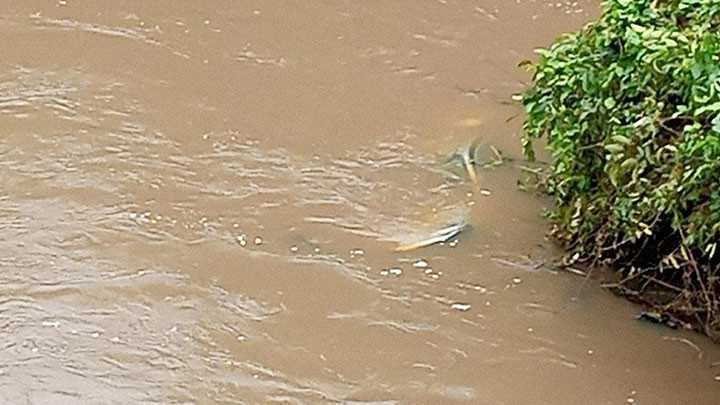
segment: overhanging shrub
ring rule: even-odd
[[[691,320],[711,336],[720,337],[720,164],[720,0],[605,0],[602,16],[579,32],[565,35],[548,49],[540,51],[540,62],[530,65],[535,83],[522,95],[527,117],[523,142],[527,156],[533,158],[532,139],[544,138],[553,157],[545,183],[556,202],[549,215],[554,225],[552,233],[567,245],[571,261],[611,264],[623,271],[622,290],[683,321]]]

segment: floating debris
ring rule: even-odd
[[[256,237],[254,240],[255,245],[261,245],[263,243],[263,239],[260,237]]]
[[[636,315],[635,319],[652,323],[660,324],[665,325],[673,329],[677,329],[680,325],[678,321],[667,315],[656,311],[643,311]]]
[[[512,279],[513,284],[517,285],[522,283],[522,279],[518,277],[516,277]]]
[[[477,175],[474,168],[475,162],[474,154],[477,147],[476,141],[473,141],[468,147],[463,149],[461,156],[463,164],[469,176],[473,183],[477,184]]]
[[[462,312],[466,312],[470,310],[471,309],[471,305],[470,304],[462,303],[453,303],[451,306],[452,309],[457,310]]]
[[[402,269],[398,268],[391,268],[387,270],[391,275],[398,276],[402,275],[403,272]]]
[[[486,167],[490,167],[499,165],[503,163],[505,159],[497,148],[491,145],[486,145],[477,139],[475,139],[468,144],[452,152],[446,160],[446,165],[461,165],[465,170],[469,178],[477,185],[477,174],[475,166]]]
[[[423,269],[428,267],[429,265],[429,264],[426,260],[422,259],[419,259],[413,263],[413,267],[417,268],[421,268]]]
[[[386,276],[392,275],[393,276],[397,277],[401,276],[403,272],[402,269],[395,267],[392,268],[384,269],[380,272],[381,275]]]
[[[430,234],[426,237],[411,243],[402,244],[395,248],[395,252],[405,252],[429,246],[434,244],[446,242],[459,234],[468,227],[467,222],[463,221],[462,222],[449,225],[441,229]]]
[[[450,154],[445,163],[447,165],[455,165],[460,164],[466,171],[468,175],[474,183],[477,183],[477,175],[474,168],[475,161],[474,156],[474,152],[477,147],[477,140],[474,140],[468,145],[461,147]]]
[[[470,210],[462,206],[450,206],[439,209],[433,209],[429,219],[399,222],[395,221],[389,221],[383,225],[386,234],[380,240],[397,243],[394,251],[405,252],[438,243],[446,243],[469,227]]]
[[[663,323],[665,319],[661,313],[653,311],[643,311],[634,317],[638,320],[640,320],[649,321],[653,323],[659,323],[657,324]]]
[[[364,256],[365,252],[364,250],[359,248],[354,248],[356,249],[351,249],[349,252],[352,257],[359,256]]]
[[[482,294],[484,294],[488,292],[487,288],[481,285],[469,283],[459,282],[460,283],[456,283],[456,287],[463,290],[472,290],[477,291]]]
[[[236,238],[237,243],[242,247],[244,247],[248,244],[247,243],[246,235],[242,234],[243,235],[238,235]]]

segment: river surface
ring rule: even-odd
[[[598,404],[720,404],[720,349],[700,335],[670,330],[633,319],[641,309],[609,294],[596,283],[548,266],[560,254],[544,236],[548,226],[540,215],[548,201],[516,186],[523,173],[519,144],[522,110],[510,97],[525,87],[529,76],[516,65],[563,32],[577,29],[599,12],[595,1],[492,0],[334,1],[4,1],[0,20],[0,404]],[[442,165],[447,154],[477,137],[486,156],[493,146],[509,160],[493,168],[478,170],[476,185],[460,168]],[[472,226],[447,244],[396,253],[395,248],[461,219]]]

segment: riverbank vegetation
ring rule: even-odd
[[[555,206],[549,213],[553,233],[568,249],[567,263],[584,263],[591,266],[606,265],[619,269],[620,279],[615,289],[650,306],[658,315],[674,324],[693,325],[715,339],[720,339],[720,152],[720,2],[710,0],[604,0],[602,16],[579,32],[565,35],[547,49],[541,50],[539,62],[527,65],[533,74],[533,84],[522,96],[527,115],[523,144],[528,158],[534,158],[533,140],[543,139],[553,157],[542,184],[554,198]]]

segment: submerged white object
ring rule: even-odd
[[[409,251],[439,243],[446,242],[460,233],[468,226],[467,222],[463,221],[462,222],[449,225],[428,235],[428,236],[417,241],[405,244],[401,244],[395,248],[395,251],[400,252]]]

